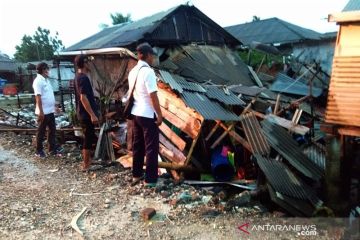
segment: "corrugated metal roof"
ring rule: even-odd
[[[250,45],[254,41],[267,44],[280,43],[292,43],[299,42],[305,40],[318,40],[321,38],[321,34],[315,31],[298,26],[282,20],[277,18],[270,18],[266,19],[252,22],[231,26],[226,27],[224,28],[232,34],[246,45]]]
[[[279,92],[304,96],[309,95],[310,91],[310,87],[299,80],[297,81],[291,78],[284,74],[280,73],[276,76],[276,78],[273,84],[271,85],[270,90],[274,91]],[[315,98],[316,97],[320,96],[322,92],[322,89],[316,87],[312,87],[312,94]]]
[[[106,28],[95,34],[66,49],[65,51],[71,51],[93,49],[113,47],[121,47],[130,46],[132,47],[139,42],[146,41],[153,45],[161,45],[199,43],[226,45],[236,46],[242,43],[209,18],[194,6],[185,5],[181,5],[170,9],[133,22],[121,24]]]
[[[251,78],[247,66],[240,58],[237,53],[225,47],[209,46],[210,45],[200,46],[188,45],[167,53],[171,56],[169,58],[178,68],[177,73],[186,78],[190,78],[197,82],[203,83],[210,81],[214,84],[221,85],[236,85],[240,84],[248,86],[255,85]]]
[[[17,66],[16,65],[15,61],[12,60],[8,57],[7,56],[0,53],[0,71],[8,71],[12,72],[15,71]]]
[[[334,57],[333,67],[328,96],[325,118],[325,122],[349,126],[355,126],[360,127],[360,61],[360,57]]]
[[[265,89],[254,86],[252,87],[245,86],[233,86],[229,88],[231,91],[237,94],[241,94],[249,96],[256,96],[264,90]]]
[[[324,171],[320,167],[315,164],[302,152],[297,143],[287,131],[283,128],[272,123],[267,120],[261,121],[261,123],[265,135],[271,146],[278,152],[294,167],[300,172],[306,176],[315,180],[321,179],[324,175]]]
[[[196,92],[205,93],[206,91],[200,84],[192,82],[187,81],[187,80],[182,77],[178,75],[173,75],[173,77],[184,90],[192,91]]]
[[[343,12],[352,11],[356,11],[360,10],[360,1],[358,0],[349,0],[349,1],[343,10]]]
[[[290,169],[283,163],[273,159],[269,159],[255,153],[255,157],[259,166],[264,173],[267,179],[271,185],[276,191],[288,196],[304,200],[308,200],[315,205],[320,201],[313,190],[292,173]]]
[[[185,102],[189,107],[194,109],[203,116],[205,120],[211,120],[234,121],[239,121],[239,117],[237,115],[230,111],[224,108],[218,103],[214,101],[212,101],[204,94],[199,93],[197,92],[183,91],[183,93],[181,93],[181,96]]]
[[[267,157],[270,153],[270,146],[265,137],[258,121],[253,113],[249,113],[242,116],[241,116],[240,120],[242,124],[246,137],[252,149],[254,154],[266,155]]]
[[[211,99],[217,100],[222,103],[226,105],[245,105],[246,103],[239,98],[230,91],[230,90],[225,87],[211,86],[206,86],[206,95]]]
[[[169,10],[157,13],[151,16],[133,22],[120,24],[106,28],[99,32],[73,45],[66,49],[66,51],[70,51],[101,48],[119,46],[124,46],[128,45],[133,42],[143,38],[143,35],[153,29],[155,24],[157,23],[166,16],[175,10],[177,8],[171,8]]]
[[[305,148],[303,152],[307,155],[309,159],[310,159],[324,171],[325,171],[326,163],[326,154],[325,150],[318,147],[314,145],[312,145],[306,148]]]
[[[162,79],[165,83],[169,84],[172,89],[178,91],[176,92],[182,93],[183,91],[183,89],[178,82],[174,79],[172,74],[166,71],[160,70],[159,71],[160,75]]]

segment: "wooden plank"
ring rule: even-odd
[[[232,124],[228,127],[227,127],[220,137],[211,145],[211,149],[214,149],[223,139],[224,138],[225,138],[228,133],[229,135],[229,133],[232,129],[234,126],[234,124]],[[219,122],[218,120],[219,124],[221,124],[220,120]]]
[[[193,109],[188,107],[181,98],[180,98],[174,93],[166,87],[164,87],[161,83],[157,85],[161,87],[158,90],[158,94],[160,105],[161,105],[165,108],[169,107],[169,111],[173,111],[172,108],[175,108],[180,109],[185,112],[192,117],[198,119],[202,122],[203,121],[203,117]]]
[[[200,131],[194,140],[193,138],[193,141],[191,145],[190,149],[186,157],[186,159],[184,165],[188,165],[191,159],[192,154],[196,144],[201,134],[201,133]]]
[[[331,123],[340,125],[344,125],[347,126],[345,125],[360,127],[360,121],[355,121],[351,119],[340,119],[328,117],[326,117],[325,120],[326,123]]]
[[[208,135],[205,139],[207,142],[209,140],[216,131],[220,125],[220,124],[219,120],[214,127],[212,129]]]
[[[360,21],[360,12],[358,11],[349,11],[347,12],[341,12],[334,14],[329,14],[328,17],[328,21],[331,22],[349,22]]]
[[[234,139],[235,140],[241,144],[248,150],[251,152],[252,152],[252,150],[250,144],[243,138],[239,135],[233,130],[232,129],[229,133],[229,135],[233,137]],[[221,123],[220,122],[220,126],[225,130],[227,129],[227,126],[225,124]]]
[[[178,156],[173,152],[165,147],[163,144],[159,144],[159,153],[162,155],[167,159],[178,164],[184,164],[184,159],[179,156]]]
[[[255,81],[259,87],[263,87],[263,85],[261,81],[255,72],[250,65],[249,67],[248,65],[248,68],[250,72],[255,80]]]
[[[175,145],[182,151],[183,151],[186,145],[186,142],[182,139],[173,131],[164,123],[159,126],[160,131]]]
[[[175,163],[165,162],[159,162],[158,165],[159,168],[164,168],[179,171],[184,171],[195,172],[199,172],[199,170],[191,166],[187,166],[181,165]]]
[[[170,142],[161,134],[159,134],[159,139],[160,143],[162,143],[166,148],[174,153],[174,154],[178,157],[176,158],[181,160],[180,162],[184,163],[186,159],[185,155]]]
[[[299,134],[304,135],[308,132],[309,132],[310,129],[304,126],[300,125],[296,125],[292,122],[288,120],[277,116],[272,114],[271,114],[266,117],[266,119],[267,119],[273,123],[274,123],[287,129]]]
[[[274,115],[277,115],[280,104],[280,100],[281,94],[278,94],[277,96],[275,105],[274,110]]]
[[[187,134],[193,139],[197,136],[200,130],[196,127],[195,129],[195,126],[198,126],[198,123],[194,122],[194,121],[198,121],[200,120],[196,120],[192,121],[193,122],[185,122],[174,114],[165,109],[161,107],[161,110],[164,117],[167,120],[181,130]]]
[[[321,123],[320,126],[320,130],[323,132],[328,133],[326,134],[336,135],[336,133],[337,127],[335,125],[326,123]]]
[[[344,135],[358,137],[360,136],[360,127],[341,127],[343,128],[339,128],[338,131],[340,135]]]

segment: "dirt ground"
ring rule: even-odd
[[[303,237],[291,232],[256,232],[246,233],[240,230],[239,226],[251,222],[257,222],[270,223],[280,219],[273,214],[268,212],[262,205],[256,202],[225,212],[225,203],[218,199],[216,194],[206,189],[198,188],[183,184],[178,186],[169,179],[162,179],[157,189],[145,189],[142,185],[130,186],[131,172],[118,165],[104,168],[94,172],[83,173],[78,170],[80,162],[79,151],[75,144],[65,144],[66,155],[61,158],[49,158],[41,160],[35,158],[30,135],[1,134],[0,147],[0,239],[264,239],[340,239],[338,235],[332,235],[325,233],[320,236],[313,236]],[[140,215],[141,209],[153,207],[157,213],[154,218],[149,221],[144,221]],[[84,209],[84,214],[78,219],[78,224],[83,234],[82,236],[71,228],[70,223],[75,216]],[[190,195],[190,199],[184,200],[184,193]]]

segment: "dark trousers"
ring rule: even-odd
[[[84,136],[83,140],[83,144],[82,149],[86,150],[90,150],[93,148],[93,144],[97,142],[97,137],[95,133],[95,129],[94,124],[90,121],[92,120],[85,119],[87,120],[82,120],[80,121]]]
[[[47,137],[48,145],[48,151],[51,152],[56,150],[55,141],[56,135],[56,131],[55,118],[54,113],[44,115],[43,121],[39,122],[38,125],[36,140],[37,140],[36,151],[38,152],[43,150],[43,143],[45,135],[46,129],[48,127]]]
[[[145,181],[148,183],[153,183],[157,182],[158,174],[158,164],[159,142],[159,131],[158,127],[155,122],[155,119],[147,118],[143,117],[135,116],[133,120],[134,125],[133,126],[133,177],[141,177],[143,174],[144,157],[146,156],[146,168]]]

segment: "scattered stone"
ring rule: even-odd
[[[146,221],[150,220],[156,213],[156,210],[153,208],[146,208],[142,210],[141,213],[141,217]]]

